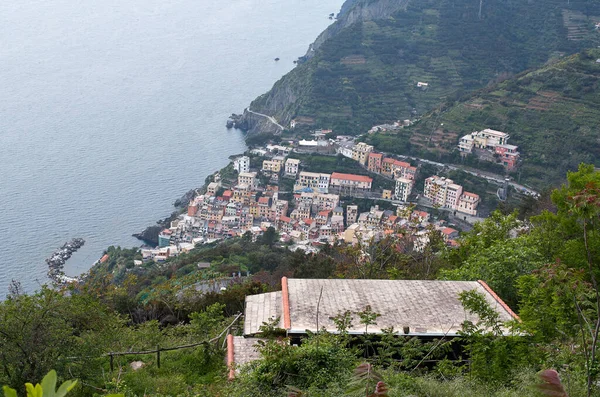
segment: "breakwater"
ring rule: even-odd
[[[66,262],[72,255],[74,253],[85,244],[85,240],[81,238],[73,238],[71,241],[66,243],[61,247],[55,251],[53,253],[50,257],[45,260],[48,266],[48,277],[55,283],[63,283],[68,280],[64,272],[64,266]]]

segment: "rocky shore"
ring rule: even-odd
[[[134,233],[132,236],[151,246],[158,246],[158,236],[163,229],[170,227],[170,223],[178,217],[186,208],[195,195],[197,189],[191,189],[173,203],[176,210],[171,215],[164,219],[158,220],[156,224],[149,226],[139,233]]]
[[[68,279],[63,270],[66,262],[72,255],[74,253],[85,244],[85,240],[81,238],[73,238],[71,241],[66,243],[54,252],[50,257],[45,260],[49,268],[48,272],[48,276],[54,283],[64,283]]]

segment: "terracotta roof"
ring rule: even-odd
[[[449,227],[445,227],[441,232],[446,235],[448,235],[452,234],[456,232],[457,233],[458,231],[452,228]]]
[[[383,159],[383,162],[388,163],[394,164],[394,165],[403,167],[408,168],[411,166],[409,163],[405,162],[392,158],[388,158],[390,157]]]
[[[172,230],[168,229],[164,229],[162,232],[162,234],[170,235],[174,232]]]
[[[323,216],[328,216],[331,211],[329,210],[323,210],[325,211],[320,211],[318,214],[318,215]]]
[[[467,192],[463,192],[463,195],[470,197],[477,198],[479,198],[479,195],[475,194],[476,193]]]
[[[223,192],[223,197],[231,197],[233,194],[234,193],[230,190],[227,190]]]
[[[269,197],[261,197],[258,199],[258,203],[263,204],[268,204],[269,202]]]
[[[369,157],[380,158],[383,156],[383,155],[384,154],[380,153],[371,152],[369,155]]]
[[[413,215],[414,214],[420,217],[425,218],[429,215],[427,212],[423,211],[413,211]]]
[[[331,174],[331,179],[351,180],[352,181],[363,182],[372,183],[372,178],[371,178],[367,176],[351,174],[337,173],[335,172]]]
[[[308,225],[311,225],[314,221],[314,220],[310,218],[307,218],[302,221]]]
[[[290,218],[286,216],[280,216],[280,221],[288,223],[291,222],[291,218]]]

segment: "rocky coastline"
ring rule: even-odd
[[[143,242],[145,244],[151,246],[158,246],[158,236],[163,229],[170,227],[170,223],[178,217],[187,207],[189,203],[194,197],[198,189],[191,189],[179,198],[173,204],[177,211],[172,212],[168,217],[158,220],[155,225],[148,226],[141,232],[132,234],[132,236]]]
[[[81,238],[73,238],[71,241],[66,243],[61,247],[55,251],[53,253],[50,257],[45,260],[49,268],[47,275],[54,283],[61,284],[68,280],[68,279],[63,270],[66,262],[72,255],[74,253],[85,244],[85,240]]]

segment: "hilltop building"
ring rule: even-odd
[[[474,152],[475,148],[481,151],[486,151],[496,156],[496,161],[504,165],[507,170],[515,168],[518,162],[520,155],[517,148],[519,147],[506,143],[511,136],[503,132],[490,129],[484,129],[484,130],[471,133],[464,136],[459,140],[458,148],[462,155],[466,155]],[[487,159],[491,161],[495,159],[491,157]]]

